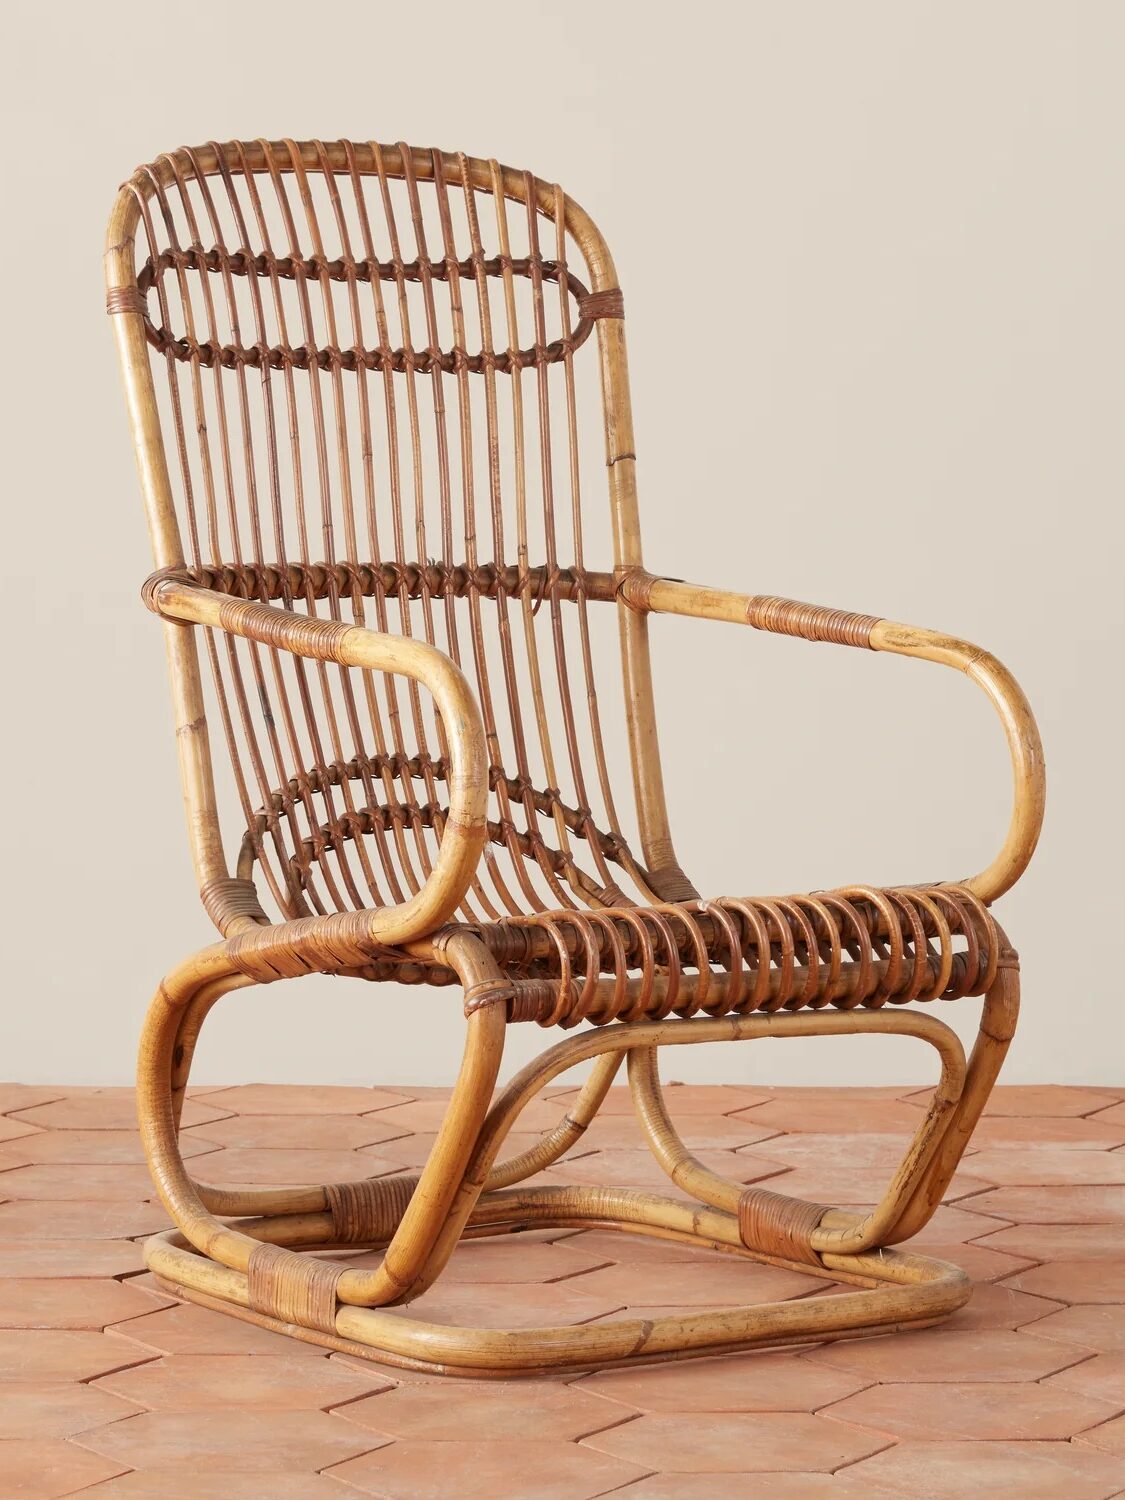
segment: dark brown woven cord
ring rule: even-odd
[[[279,1246],[264,1243],[256,1246],[250,1255],[248,1266],[248,1292],[250,1307],[255,1311],[289,1324],[334,1334],[336,1330],[336,1291],[343,1269],[327,1262],[301,1257]]]
[[[616,287],[595,292],[584,293],[578,296],[577,303],[580,318],[595,320],[599,318],[624,318],[624,303],[622,291]]]
[[[146,304],[143,295],[136,285],[107,288],[106,299],[106,310],[109,315],[132,312],[144,313]]]
[[[757,1187],[749,1187],[742,1193],[738,1206],[739,1232],[745,1246],[784,1260],[818,1264],[820,1259],[810,1245],[810,1237],[826,1211],[825,1205],[806,1202]]]

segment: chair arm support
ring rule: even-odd
[[[305,616],[272,606],[225,595],[167,576],[146,587],[146,602],[164,618],[218,629],[302,657],[333,662],[343,667],[397,674],[416,680],[432,695],[443,723],[449,746],[449,807],[436,860],[424,886],[406,901],[367,913],[372,941],[400,945],[429,935],[454,915],[474,876],[486,839],[486,815],[489,781],[484,732],[479,708],[463,672],[447,655],[427,642],[376,632],[344,622]]]
[[[985,692],[1001,720],[1010,753],[1014,784],[1013,810],[1006,836],[997,856],[985,870],[962,883],[988,904],[1015,884],[1032,857],[1042,825],[1045,802],[1045,765],[1040,735],[1028,701],[1013,675],[994,657],[968,642],[927,629],[770,596],[749,596],[636,573],[625,576],[620,591],[625,603],[639,609],[748,624],[755,628],[816,641],[857,646],[936,662],[962,671]]]

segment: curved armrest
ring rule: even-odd
[[[468,682],[458,666],[435,646],[413,639],[370,631],[364,627],[297,614],[257,602],[238,599],[171,578],[157,579],[146,592],[146,602],[165,618],[212,627],[304,657],[334,662],[343,666],[403,675],[419,682],[432,694],[444,725],[449,745],[449,810],[433,869],[421,890],[401,904],[369,912],[371,938],[385,944],[402,944],[431,934],[454,914],[473,878],[485,842],[488,773],[482,717]]]
[[[1008,831],[998,855],[986,869],[963,883],[987,904],[1014,885],[1027,866],[1036,847],[1044,815],[1045,771],[1041,740],[1030,706],[1014,677],[996,658],[963,640],[923,628],[769,596],[747,596],[638,573],[627,575],[620,588],[623,599],[634,608],[749,624],[755,628],[811,640],[856,646],[934,661],[961,670],[987,694],[1002,722],[1011,758],[1014,782],[1014,804]]]

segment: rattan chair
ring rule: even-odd
[[[864,615],[686,584],[649,574],[642,563],[621,292],[611,256],[590,218],[557,187],[489,161],[395,145],[262,141],[177,150],[136,171],[117,197],[108,233],[107,288],[156,566],[142,597],[164,623],[192,855],[204,907],[223,937],[170,972],[144,1024],[138,1114],[154,1181],[177,1228],[148,1241],[147,1264],[174,1293],[322,1345],[412,1367],[486,1376],[613,1364],[926,1325],[963,1304],[970,1284],[956,1267],[890,1248],[918,1232],[941,1199],[996,1077],[1017,1019],[1018,961],[988,907],[1026,868],[1041,825],[1045,778],[1037,729],[1018,685],[994,658],[958,639]],[[648,618],[655,611],[939,662],[967,673],[998,710],[1015,770],[1015,810],[1001,852],[983,873],[957,883],[846,889],[780,898],[705,899],[677,861],[667,818],[650,673]],[[193,1180],[177,1147],[178,1122],[196,1040],[211,1008],[227,992],[314,972],[464,989],[465,1060],[443,1124],[421,1172],[325,1185],[240,1190]],[[721,1040],[856,1033],[911,1035],[935,1047],[941,1080],[882,1202],[864,1215],[730,1182],[697,1160],[671,1123],[657,1073],[657,1048]],[[393,1311],[433,1284],[461,1236],[591,1224],[654,1234],[806,1271],[852,1289],[789,1302],[531,1331],[442,1327]],[[681,1195],[525,1182],[561,1157],[593,1120],[624,1058],[643,1134]],[[502,1144],[528,1102],[567,1067],[593,1062],[573,1107],[530,1149],[504,1160]],[[602,724],[611,704],[627,723],[638,837],[618,817]],[[509,1026],[573,1027],[582,1022],[501,1088],[496,1081]],[[980,1034],[968,1060],[951,1028],[914,1003],[983,995]],[[598,640],[619,635],[623,693],[596,695]],[[346,1247],[384,1248],[376,1266],[346,1264]],[[408,998],[406,1024],[429,1025],[424,996]],[[613,540],[587,564],[598,520]],[[213,764],[213,731],[230,753]]]

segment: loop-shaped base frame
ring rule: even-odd
[[[889,1248],[917,1233],[939,1203],[990,1091],[1015,1027],[1019,973],[1004,965],[984,999],[979,1036],[967,1063],[957,1035],[931,1014],[910,1010],[781,1012],[608,1025],[569,1036],[548,1049],[493,1097],[507,1024],[502,1004],[484,1007],[469,1016],[464,1063],[442,1128],[420,1174],[348,1184],[245,1190],[208,1187],[189,1178],[177,1144],[178,1117],[196,1039],[207,1012],[223,993],[248,983],[212,948],[163,984],[148,1017],[141,1053],[139,1100],[142,1135],[161,1196],[178,1227],[147,1242],[145,1261],[165,1288],[180,1296],[311,1342],[414,1369],[484,1378],[576,1370],[766,1346],[855,1337],[932,1324],[965,1304],[972,1286],[955,1266]],[[869,1033],[912,1035],[936,1048],[942,1069],[933,1098],[881,1202],[867,1215],[814,1205],[728,1180],[696,1160],[669,1118],[655,1060],[660,1046],[784,1036]],[[835,1295],[569,1327],[526,1329],[446,1327],[411,1317],[401,1309],[436,1281],[459,1239],[547,1227],[647,1233],[806,1273],[855,1288]],[[625,1188],[526,1185],[526,1179],[560,1158],[592,1122],[625,1056],[638,1120],[657,1161],[692,1202]],[[526,1104],[565,1069],[592,1058],[592,1073],[569,1112],[530,1150],[498,1164],[499,1149]],[[467,933],[445,950],[466,987],[489,978],[489,954]],[[384,1250],[376,1268],[348,1266],[337,1255],[358,1246]]]

